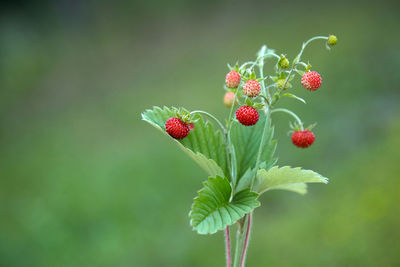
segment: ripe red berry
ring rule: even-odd
[[[242,125],[249,126],[255,125],[258,121],[259,119],[259,115],[258,111],[254,108],[249,106],[241,106],[236,112],[236,117],[237,119]]]
[[[255,80],[249,80],[244,84],[243,88],[243,92],[246,96],[251,97],[255,97],[259,95],[261,90],[261,87],[259,83]]]
[[[184,122],[180,119],[176,117],[172,117],[174,118],[170,118],[166,121],[165,126],[166,132],[172,137],[176,139],[182,139],[186,137],[189,133],[190,130],[188,124]]]
[[[240,82],[241,78],[240,74],[236,71],[232,70],[226,75],[226,79],[225,81],[228,88],[237,88]]]
[[[295,131],[292,135],[292,143],[296,146],[302,148],[306,148],[312,145],[315,139],[315,137],[314,133],[308,130],[305,130],[301,131]]]
[[[306,88],[308,90],[313,91],[317,90],[321,85],[322,81],[321,77],[317,72],[313,71],[311,72],[306,72],[302,77],[301,83],[305,89]]]
[[[195,127],[193,123],[188,123],[188,125],[189,131],[194,130]]]
[[[235,93],[231,92],[226,92],[224,96],[223,102],[226,107],[231,107],[234,101],[235,97]],[[237,101],[236,102],[237,104]]]

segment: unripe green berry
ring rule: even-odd
[[[289,61],[285,56],[281,56],[279,63],[279,67],[283,69],[285,69],[289,67]]]
[[[289,88],[291,86],[289,82],[286,83],[286,86],[285,84],[286,81],[286,79],[284,78],[280,79],[276,82],[276,84],[277,88],[283,90],[281,89],[285,90]],[[284,84],[285,86],[285,87],[284,88]]]
[[[334,35],[330,35],[328,36],[328,40],[327,42],[329,46],[333,46],[336,45],[336,44],[338,40],[336,36]]]

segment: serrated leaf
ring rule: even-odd
[[[305,183],[328,183],[328,179],[313,171],[309,170],[304,170],[298,167],[294,168],[287,166],[279,168],[278,166],[274,166],[269,170],[261,169],[257,172],[257,176],[254,187],[257,192],[262,193],[268,190],[277,189],[281,189],[288,190],[304,194],[306,193],[306,187],[298,184]]]
[[[305,183],[295,183],[293,184],[286,184],[274,187],[275,188],[271,188],[271,190],[275,190],[277,189],[290,191],[295,192],[299,194],[303,195],[307,193],[307,184]]]
[[[206,158],[204,155],[198,152],[196,153],[192,151],[193,150],[187,148],[178,142],[177,142],[184,152],[190,157],[202,168],[206,171],[208,175],[213,176],[219,175],[220,176],[224,176],[223,170],[217,164],[214,160]]]
[[[228,179],[217,176],[214,178],[210,177],[204,184],[204,187],[198,192],[198,196],[194,200],[190,214],[189,212],[191,226],[200,234],[212,234],[220,230],[222,230],[227,226],[231,225],[248,213],[260,205],[259,201],[257,200],[258,194],[247,189],[241,191],[235,194],[231,200],[232,189]]]
[[[258,153],[265,124],[265,120],[266,118],[264,114],[260,112],[259,120],[255,126],[244,126],[236,122],[233,122],[231,132],[231,142],[235,147],[237,166],[237,173],[240,180],[241,178],[249,168],[254,169],[256,162]],[[265,165],[270,165],[270,161],[274,161],[273,157],[276,147],[276,142],[273,138],[274,130],[268,117],[265,134],[266,134],[260,159],[261,163],[265,162]]]
[[[250,187],[255,174],[255,170],[249,168],[242,176],[239,180],[235,188],[236,191],[240,191]]]
[[[200,115],[195,114],[191,117],[196,121],[194,130],[190,131],[189,135],[185,138],[181,140],[172,139],[201,167],[211,176],[221,175],[222,176],[230,177],[226,160],[225,142],[222,132],[215,129],[213,124],[207,121],[204,121]],[[165,123],[168,118],[176,116],[177,109],[173,107],[171,108],[165,107],[162,109],[158,107],[154,107],[153,109],[146,110],[142,115],[142,119],[155,127],[168,136],[165,130]]]

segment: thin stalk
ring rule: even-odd
[[[270,102],[271,98],[270,94],[269,89],[268,87],[265,87],[264,76],[263,68],[264,64],[263,60],[261,61],[260,62],[259,66],[260,78],[262,79],[261,82],[261,86],[263,95],[266,95],[268,97],[268,101],[266,102]]]
[[[248,216],[247,225],[245,235],[243,248],[242,252],[241,257],[240,267],[244,267],[246,256],[247,251],[249,242],[250,235],[252,223],[251,216],[252,218],[252,213],[249,213]]]
[[[237,230],[235,244],[235,250],[234,261],[233,265],[234,267],[238,267],[239,265],[240,257],[241,245],[240,247],[242,236],[242,227],[239,223],[238,225],[239,225]]]
[[[311,42],[315,40],[320,39],[326,40],[329,38],[325,36],[316,36],[312,38],[311,38],[304,43],[303,42],[302,48],[299,54],[298,53],[299,60],[300,62],[300,58],[306,46]]]
[[[231,128],[231,123],[232,125],[231,121],[233,113],[233,110],[237,100],[237,96],[239,89],[239,85],[238,88],[236,90],[232,106],[231,106],[229,115],[228,122],[227,131],[226,133],[228,136]]]
[[[305,42],[304,42],[300,51],[298,55],[296,56],[295,61],[297,61],[298,62],[293,62],[292,66],[286,79],[282,87],[283,88],[285,88],[289,80],[292,73],[295,68],[299,63],[301,61],[301,57],[304,51],[308,44],[315,40],[321,39],[326,40],[328,39],[328,37],[322,36],[318,36],[311,38]],[[281,93],[282,89],[279,91],[279,95]]]
[[[229,115],[228,120],[227,128],[225,133],[225,137],[227,141],[226,150],[227,160],[230,172],[231,172],[233,193],[235,188],[237,178],[236,175],[236,155],[234,155],[234,150],[232,146],[230,135],[231,128],[233,117],[233,110],[237,100],[237,96],[239,89],[239,85],[236,90],[232,106],[231,106]]]
[[[286,113],[290,115],[294,118],[295,118],[299,125],[300,125],[303,131],[303,125],[301,119],[293,112],[287,109],[283,108],[276,108],[271,111],[271,114],[275,112],[282,112]]]
[[[227,267],[231,267],[231,253],[230,238],[229,227],[228,225],[225,229],[225,237],[226,253],[226,265]]]
[[[193,111],[189,113],[194,114],[203,114],[208,116],[214,120],[219,126],[224,133],[226,132],[225,128],[219,120],[211,114],[207,112],[199,110],[195,110],[197,111]]]
[[[262,152],[265,140],[266,130],[268,125],[269,119],[269,107],[265,99],[263,99],[265,106],[264,111],[265,115],[265,119],[263,131],[259,147],[258,151],[257,156],[255,167],[255,173],[254,177],[251,182],[250,188],[252,188],[254,183],[254,181],[256,178],[258,168],[259,168],[261,157]],[[260,74],[262,77],[263,79],[263,61],[261,61],[259,66]],[[267,90],[269,98],[269,91],[267,88],[266,90],[265,85],[263,81],[261,85],[264,95],[266,91]]]

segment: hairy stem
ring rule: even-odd
[[[246,255],[248,247],[250,235],[252,223],[251,216],[252,218],[252,213],[249,213],[247,217],[248,217],[247,222],[247,226],[246,228],[244,241],[243,248],[242,252],[241,257],[240,267],[244,267],[245,263]]]
[[[295,118],[302,130],[303,130],[303,124],[300,118],[293,112],[287,109],[283,108],[276,108],[271,111],[271,114],[275,112],[282,112],[286,113],[290,115],[294,118]]]
[[[226,132],[225,128],[222,124],[216,117],[209,113],[204,111],[199,110],[195,110],[197,111],[193,111],[189,113],[194,114],[203,114],[208,116],[214,120],[219,126],[223,132],[224,133]]]
[[[306,46],[311,42],[315,40],[321,39],[326,40],[329,38],[325,36],[317,36],[310,38],[310,39],[303,43],[302,48],[299,54],[298,53],[299,60],[300,62],[300,58]]]
[[[269,119],[269,107],[267,102],[265,98],[263,100],[265,107],[264,109],[265,117],[263,132],[260,143],[258,151],[257,156],[255,167],[255,173],[254,177],[251,181],[250,189],[253,187],[254,181],[256,178],[258,168],[259,168],[261,157],[262,152],[265,140],[266,130],[268,125]],[[264,63],[262,60],[259,65],[260,74],[263,79],[263,67]],[[263,93],[265,94],[267,89],[266,90],[265,85],[262,81],[261,85]],[[268,93],[268,97],[270,98],[269,94],[269,90]]]
[[[240,247],[242,236],[242,226],[239,224],[236,235],[235,246],[235,250],[234,261],[233,265],[234,267],[238,267],[239,265],[240,257],[241,245]]]
[[[228,225],[225,229],[225,236],[226,252],[226,265],[227,267],[231,267],[231,253],[230,238],[229,227]]]
[[[326,40],[329,38],[325,36],[317,36],[312,38],[311,38],[305,42],[303,44],[301,49],[299,53],[296,57],[289,72],[283,85],[282,88],[285,88],[289,80],[291,75],[295,68],[299,63],[301,61],[301,57],[304,51],[308,44],[315,40],[321,39]],[[279,96],[282,90],[281,88],[278,92]]]

